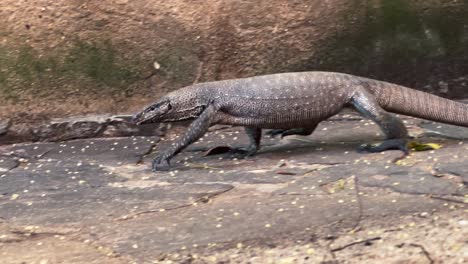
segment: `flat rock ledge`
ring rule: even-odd
[[[131,115],[115,115],[105,114],[103,115],[94,115],[82,117],[59,118],[48,121],[38,125],[13,124],[10,120],[6,120],[0,121],[0,144],[5,144],[23,142],[54,141],[62,141],[85,138],[118,137],[141,136],[147,136],[158,135],[161,131],[159,124],[153,124],[137,126],[130,122]]]
[[[468,209],[467,128],[463,133],[454,127],[436,124],[426,129],[419,119],[403,118],[410,132],[421,141],[441,144],[441,149],[415,152],[398,164],[391,161],[402,154],[396,150],[378,153],[359,153],[355,150],[360,144],[382,140],[381,132],[371,121],[355,116],[339,116],[320,124],[315,133],[306,137],[293,136],[282,139],[263,136],[261,152],[251,158],[239,159],[228,153],[205,155],[216,146],[243,147],[249,141],[242,128],[215,127],[201,139],[175,157],[169,171],[151,172],[151,161],[155,154],[171,145],[180,135],[181,131],[168,130],[163,139],[157,136],[144,136],[76,139],[63,142],[42,142],[5,145],[0,147],[0,263],[247,263],[467,263]],[[110,126],[112,119],[104,118],[102,122]],[[90,125],[89,131],[100,131]]]

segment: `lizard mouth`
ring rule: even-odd
[[[140,113],[138,114],[137,114],[132,118],[131,122],[138,126],[139,125],[141,125],[149,122],[152,118],[153,117],[147,118],[142,118],[142,114]]]
[[[150,122],[152,118],[146,118],[148,119],[143,119],[135,122],[136,125],[138,126],[144,124],[146,124]]]

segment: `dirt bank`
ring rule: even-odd
[[[81,114],[111,112],[131,112],[164,92],[196,82],[288,71],[323,70],[343,71],[391,81],[452,97],[466,96],[465,78],[468,74],[466,50],[468,18],[464,15],[468,7],[463,3],[451,1],[384,0],[364,1],[332,0],[328,1],[310,0],[287,1],[275,0],[248,1],[138,0],[93,1],[79,0],[55,1],[47,0],[29,1],[5,0],[0,2],[0,117],[8,117],[20,122]]]

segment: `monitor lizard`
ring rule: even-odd
[[[468,105],[391,83],[335,72],[292,72],[194,84],[169,93],[134,116],[133,121],[137,124],[156,122],[170,122],[193,119],[185,134],[170,147],[158,155],[154,160],[152,166],[153,171],[167,168],[172,157],[205,134],[210,126],[217,124],[244,126],[250,140],[250,144],[244,153],[248,156],[253,155],[259,150],[262,129],[274,129],[270,134],[293,135],[310,135],[320,122],[336,114],[345,107],[350,106],[379,125],[386,139],[378,145],[365,145],[360,148],[370,152],[379,152],[390,149],[399,149],[406,155],[408,151],[407,145],[408,133],[402,121],[392,113],[402,114],[439,122],[468,127]]]

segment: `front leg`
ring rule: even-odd
[[[168,167],[170,159],[181,151],[189,145],[197,140],[205,134],[214,121],[218,108],[214,104],[210,104],[200,115],[196,120],[191,123],[186,132],[180,139],[173,144],[169,148],[159,155],[153,160],[152,169],[154,171],[160,170]]]

